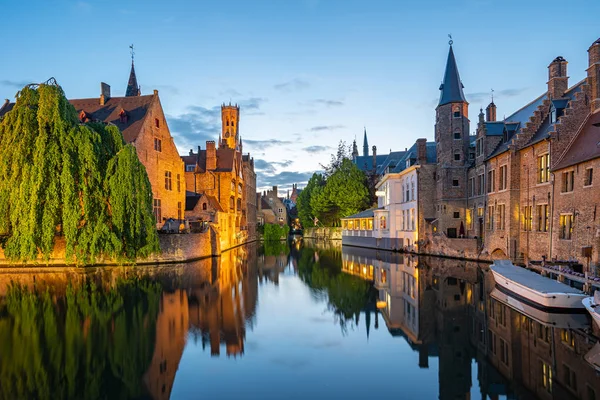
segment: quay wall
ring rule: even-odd
[[[308,228],[304,229],[303,236],[305,238],[317,239],[334,240],[342,240],[342,227],[318,227],[316,228]]]

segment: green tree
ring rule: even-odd
[[[340,140],[337,151],[336,153],[331,155],[331,159],[328,165],[320,165],[324,170],[324,174],[326,178],[330,177],[332,175],[341,167],[344,160],[351,160],[351,146],[346,144],[344,141]]]
[[[139,161],[133,146],[124,144],[123,137],[116,126],[97,123],[80,124],[75,108],[68,101],[59,85],[52,79],[44,84],[27,86],[17,93],[15,107],[0,120],[0,234],[6,256],[14,260],[31,260],[41,254],[47,259],[53,250],[56,236],[60,234],[65,237],[67,258],[77,257],[79,263],[91,262],[99,255],[131,259],[137,256],[145,256],[160,250],[152,212],[152,190],[144,167]]]
[[[302,190],[298,196],[296,204],[298,212],[298,216],[303,227],[308,228],[314,226],[313,221],[314,213],[311,206],[311,199],[315,189],[324,186],[325,182],[323,177],[324,176],[318,173],[314,173],[308,182],[307,186]]]

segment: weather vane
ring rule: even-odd
[[[449,45],[452,46],[453,44],[453,42],[451,34],[448,34],[449,40],[450,38],[449,43]]]
[[[132,44],[129,46],[132,60],[132,64],[134,60],[134,45]]]
[[[491,98],[493,104],[494,98],[494,90],[492,87],[491,92]]]

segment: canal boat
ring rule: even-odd
[[[593,297],[588,297],[582,300],[582,303],[592,317],[597,326],[600,327],[600,291],[595,291]]]
[[[564,329],[582,329],[589,328],[589,320],[585,313],[559,313],[551,312],[534,307],[508,294],[502,292],[495,287],[490,294],[492,298],[504,304],[531,319],[545,326]]]
[[[490,267],[497,286],[501,291],[509,293],[520,300],[529,304],[535,307],[545,309],[556,312],[571,312],[585,309],[582,300],[588,296],[579,290],[521,267],[517,267],[508,260],[496,260]]]

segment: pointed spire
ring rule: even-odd
[[[445,72],[443,81],[439,89],[441,91],[440,96],[440,100],[438,106],[454,102],[467,102],[463,92],[464,87],[461,81],[453,51],[452,44],[450,44],[449,52]]]
[[[356,138],[353,142],[353,145],[352,156],[354,160],[359,155],[356,140]]]
[[[364,129],[363,152],[363,156],[367,157],[369,154],[369,147],[367,137],[366,126]]]
[[[133,44],[129,46],[131,50],[131,55],[132,61],[130,75],[125,95],[126,97],[139,96],[141,95],[141,91],[139,86],[137,82],[137,79],[134,67],[134,54]]]

